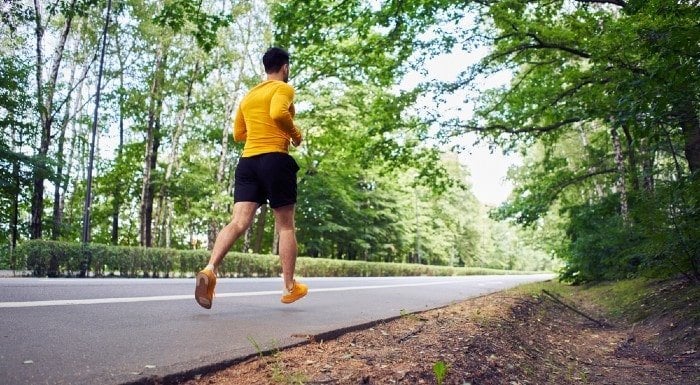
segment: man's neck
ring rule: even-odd
[[[274,80],[277,81],[284,81],[284,75],[281,73],[273,73],[271,74],[267,74],[267,80],[270,81]]]

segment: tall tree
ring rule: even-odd
[[[33,182],[31,228],[31,238],[36,239],[42,237],[42,223],[44,204],[44,182],[49,174],[48,167],[48,154],[52,133],[52,126],[57,112],[54,107],[54,103],[59,73],[67,40],[70,33],[75,12],[76,0],[72,1],[66,5],[62,3],[64,15],[63,26],[53,55],[51,68],[48,74],[48,79],[44,79],[44,36],[46,28],[46,22],[44,18],[44,8],[39,0],[34,0],[34,13],[36,44],[36,68],[37,103],[40,121],[41,135],[33,177]]]
[[[111,13],[112,0],[108,0],[104,18],[104,26],[102,34],[101,43],[99,66],[97,77],[96,92],[95,102],[93,116],[89,158],[88,163],[85,198],[84,203],[83,214],[82,233],[81,240],[84,245],[90,242],[91,224],[91,207],[93,198],[92,194],[93,172],[95,153],[95,146],[98,133],[97,129],[101,95],[101,87],[104,68],[104,60],[107,43],[107,34]],[[80,275],[82,277],[86,277],[91,265],[92,254],[88,252],[82,265]]]
[[[143,180],[141,193],[140,224],[140,246],[152,247],[152,229],[154,189],[153,173],[156,167],[159,148],[162,134],[160,130],[161,122],[161,115],[163,103],[163,90],[165,79],[165,69],[167,62],[167,56],[169,48],[167,43],[160,46],[157,50],[154,61],[149,99],[148,116],[146,130],[146,142],[143,173]]]

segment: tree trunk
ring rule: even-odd
[[[648,143],[650,141],[648,140],[643,140],[640,144],[640,152],[642,155],[642,172],[643,188],[646,193],[652,193],[654,190],[654,166],[655,150],[651,148]]]
[[[36,29],[35,28],[36,42],[37,63],[36,68],[37,98],[42,132],[41,139],[37,162],[34,168],[32,180],[33,188],[31,207],[30,238],[37,239],[41,238],[42,231],[43,196],[45,173],[45,157],[48,151],[48,139],[51,133],[45,131],[50,128],[45,122],[49,118],[44,106],[42,81],[43,75],[43,60],[42,43],[44,31],[41,18],[41,7],[38,1],[34,0]]]
[[[90,242],[91,220],[92,187],[94,162],[96,142],[98,134],[97,128],[101,95],[101,87],[104,70],[104,59],[107,42],[107,34],[109,23],[112,1],[108,0],[105,15],[101,41],[99,68],[97,78],[95,102],[93,113],[90,152],[87,170],[86,190],[83,211],[82,238],[82,242],[84,245]],[[86,277],[90,269],[92,258],[91,252],[87,252],[84,258],[80,274],[80,277]]]
[[[279,253],[279,233],[276,227],[277,226],[274,227],[273,240],[272,245],[271,254],[276,255],[280,254]]]
[[[242,45],[242,49],[239,56],[239,74],[235,81],[231,94],[225,95],[225,115],[222,132],[221,150],[216,178],[217,184],[222,190],[233,191],[233,177],[232,172],[230,177],[231,187],[227,186],[227,167],[230,163],[228,149],[228,143],[232,135],[231,128],[233,113],[238,101],[237,97],[243,84],[244,72],[246,69],[246,60],[250,57],[249,53],[252,39],[256,31],[251,24],[253,18],[247,18],[248,22],[247,26],[243,26],[240,32],[245,34],[245,38]],[[216,218],[212,218],[209,224],[208,235],[208,250],[212,249],[217,235],[220,230],[220,225]],[[216,201],[212,203],[212,213],[218,213],[224,209]],[[220,70],[218,72],[219,82],[223,82]],[[248,248],[243,249],[246,253]],[[246,235],[250,230],[248,228]]]
[[[623,127],[623,131],[625,135],[628,154],[628,166],[629,164],[628,172],[630,175],[632,187],[633,191],[640,191],[640,186],[637,169],[637,165],[636,152],[633,139],[628,125],[626,123]]]
[[[154,189],[152,175],[157,163],[157,152],[160,142],[160,115],[162,107],[162,85],[167,54],[164,52],[168,47],[162,47],[156,55],[156,58],[152,85],[150,93],[150,98],[148,114],[147,133],[144,166],[144,171],[141,196],[140,215],[140,245],[146,247],[152,247],[152,224]]]
[[[625,223],[628,223],[629,219],[629,215],[627,195],[627,188],[625,178],[625,168],[620,139],[616,128],[612,128],[611,131],[615,156],[615,161],[618,173],[617,189],[620,195],[620,213]]]
[[[66,176],[61,181],[61,189],[59,206],[59,211],[62,217],[61,222],[70,221],[70,218],[66,218],[65,213],[65,203],[66,195],[71,178],[70,177],[71,172],[75,158],[78,136],[78,132],[76,119],[73,119],[71,123],[71,141],[70,148],[67,159],[66,170]],[[79,92],[76,99],[74,112],[74,116],[76,116],[79,109],[82,93]]]
[[[235,107],[236,100],[231,100],[226,106],[224,122],[222,132],[221,150],[219,158],[219,161],[216,178],[217,184],[220,188],[225,189],[227,185],[226,174],[227,165],[229,161],[228,156],[228,143],[232,134],[230,130],[232,121],[233,111]],[[209,250],[213,247],[216,237],[221,228],[215,218],[212,218],[209,228],[208,237]],[[212,212],[216,213],[221,211],[222,209],[216,201],[212,203]],[[240,85],[240,78],[236,85],[237,89]]]
[[[124,90],[124,73],[126,65],[122,55],[121,46],[119,38],[119,32],[115,36],[115,45],[120,66],[119,77],[119,126],[119,144],[117,150],[117,162],[121,161],[124,143],[124,105],[125,101]],[[111,245],[117,245],[119,237],[119,214],[123,200],[122,184],[121,179],[116,184],[113,192],[112,209],[112,217],[111,240]]]
[[[168,205],[167,210],[168,214],[166,219],[165,228],[165,247],[170,249],[171,245],[171,238],[172,220],[173,214],[172,216],[173,208],[173,202],[168,200],[167,207]]]
[[[119,233],[119,214],[123,200],[122,183],[120,179],[116,184],[113,192],[112,209],[111,239],[111,245],[118,245]],[[121,159],[124,142],[124,135],[123,116],[121,111],[122,107],[120,99],[119,135],[119,144],[117,156],[117,159]]]
[[[44,197],[44,182],[48,174],[47,158],[51,137],[51,128],[54,116],[53,101],[59,71],[67,38],[70,31],[73,18],[73,12],[67,12],[62,33],[57,44],[49,80],[43,88],[43,56],[42,45],[44,30],[42,23],[42,10],[38,0],[34,0],[35,18],[36,50],[37,55],[36,62],[37,100],[41,127],[41,137],[32,179],[33,188],[31,210],[30,234],[32,239],[38,239],[42,237],[42,228]],[[76,0],[72,0],[68,8],[73,9]],[[44,99],[44,89],[47,93]]]
[[[199,62],[197,62],[190,78],[183,106],[179,114],[176,127],[171,139],[171,151],[163,182],[160,187],[158,208],[159,212],[157,226],[159,230],[159,246],[169,247],[169,231],[166,227],[171,223],[172,209],[168,188],[174,170],[177,170],[179,166],[179,144],[180,138],[184,129],[184,123],[187,115],[192,93],[193,84],[199,70]],[[165,243],[161,238],[161,234],[165,234]]]
[[[69,94],[66,100],[66,106],[63,118],[59,129],[60,133],[58,143],[58,149],[56,155],[57,164],[56,167],[56,181],[54,184],[54,198],[53,207],[52,230],[51,239],[56,240],[61,236],[62,219],[61,194],[61,187],[63,183],[64,163],[65,163],[64,154],[64,150],[66,131],[69,123],[71,110],[68,106],[71,100],[71,95]],[[74,62],[71,66],[70,85],[74,84],[76,65]]]
[[[228,162],[228,142],[231,134],[229,130],[232,119],[232,114],[234,107],[234,101],[226,105],[226,110],[222,133],[221,149],[216,178],[217,184],[220,188],[225,189],[226,184],[226,166]],[[209,249],[212,248],[217,235],[220,230],[220,226],[218,222],[215,218],[211,218],[208,234],[208,241]],[[215,213],[220,212],[222,208],[220,206],[215,200],[212,204],[212,212]]]
[[[14,251],[16,247],[19,235],[18,230],[19,204],[19,199],[21,190],[20,163],[18,157],[13,157],[12,166],[12,187],[13,189],[10,218],[10,268],[15,271],[16,265],[14,254]],[[16,127],[13,123],[11,126],[12,131],[11,136],[12,139],[11,146],[13,153],[15,149],[15,137],[16,133],[15,131]],[[19,146],[21,149],[22,143],[21,136],[20,134]]]
[[[255,239],[253,249],[254,253],[260,254],[262,251],[262,242],[264,237],[265,229],[266,219],[268,215],[268,205],[262,205],[262,206],[257,218],[255,234]]]
[[[596,193],[598,197],[603,197],[604,195],[604,191],[602,185],[598,182],[596,178],[592,178],[593,182]],[[585,131],[583,130],[583,126],[579,126],[581,137],[582,143],[584,148],[588,148],[589,144]],[[589,173],[593,173],[597,170],[594,169],[596,168],[592,166],[588,168]]]
[[[251,244],[253,231],[252,226],[249,226],[246,230],[244,234],[244,239],[242,247],[242,252],[246,253],[250,252],[251,248]]]
[[[676,108],[676,113],[679,119],[680,124],[684,137],[685,144],[684,148],[685,156],[687,160],[689,168],[692,174],[696,175],[700,175],[700,119],[696,113],[697,109],[694,105],[687,103]]]

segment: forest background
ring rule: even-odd
[[[297,221],[300,255],[337,259],[535,270],[558,269],[565,280],[582,281],[618,278],[641,274],[664,275],[681,273],[696,281],[700,276],[700,216],[698,212],[700,156],[700,45],[700,8],[697,1],[650,0],[358,1],[300,1],[70,0],[46,2],[6,1],[0,7],[0,125],[3,129],[0,144],[0,268],[16,268],[13,250],[28,239],[185,249],[207,248],[230,216],[233,171],[243,146],[231,140],[231,117],[245,92],[262,79],[261,53],[272,44],[288,48],[292,56],[291,84],[296,88],[297,121],[305,135],[304,145],[292,153],[300,165]],[[498,151],[520,155],[524,162],[508,171],[515,190],[500,207],[487,207],[473,196],[469,171],[456,155],[470,148],[465,138],[472,138]],[[276,253],[276,239],[270,211],[263,205],[251,229],[233,248],[243,252]],[[443,79],[430,72],[430,59],[454,53],[466,59],[455,77]],[[489,77],[506,73],[510,81],[487,88]]]

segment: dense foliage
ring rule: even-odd
[[[304,145],[292,153],[300,165],[297,222],[300,254],[317,258],[521,269],[548,269],[554,262],[535,246],[523,248],[528,233],[488,218],[486,208],[471,194],[468,170],[451,154],[442,153],[427,139],[430,124],[412,112],[423,91],[419,88],[394,89],[415,50],[411,41],[434,22],[439,8],[408,7],[397,30],[389,31],[394,19],[391,3],[372,10],[359,2],[319,2],[326,14],[292,2],[223,1],[113,1],[111,14],[106,15],[107,1],[10,2],[2,8],[0,93],[2,189],[0,193],[0,268],[23,268],[23,260],[12,250],[30,238],[75,242],[81,241],[91,127],[98,75],[96,62],[106,16],[110,16],[98,119],[98,132],[89,231],[91,244],[206,250],[231,214],[233,173],[242,145],[231,140],[232,115],[243,93],[262,78],[261,54],[272,43],[289,47],[292,54],[292,83],[297,91],[297,119],[305,135]],[[274,254],[276,246],[271,211],[263,206],[250,230],[233,248],[237,251]],[[332,41],[306,34],[320,29],[307,28],[310,16]],[[92,270],[99,273],[101,261],[93,260]],[[305,51],[297,43],[309,38]],[[81,262],[71,259],[71,271]]]
[[[514,74],[510,85],[485,92],[478,98],[474,118],[443,121],[451,130],[447,136],[475,130],[492,142],[523,153],[526,165],[511,173],[517,185],[513,198],[499,209],[497,217],[511,219],[549,234],[558,233],[549,247],[566,261],[563,279],[581,281],[619,278],[640,273],[673,274],[681,272],[696,280],[700,279],[700,241],[698,208],[700,164],[700,51],[700,8],[696,2],[663,0],[645,1],[542,1],[510,0],[474,5],[473,14],[479,22],[455,43],[468,45],[470,40],[481,40],[493,48],[478,64],[466,70],[457,82],[439,85],[436,89],[446,91],[473,86],[479,76],[508,68]]]
[[[231,116],[245,91],[261,79],[260,53],[273,43],[290,49],[293,84],[297,91],[297,118],[306,142],[292,153],[300,165],[297,223],[301,254],[319,258],[524,269],[551,269],[553,255],[565,263],[562,278],[576,282],[624,277],[639,274],[685,274],[692,279],[700,279],[700,73],[700,7],[697,1],[656,0],[334,1],[223,2],[166,0],[149,2],[114,0],[105,64],[90,231],[92,243],[182,249],[207,248],[230,215],[232,175],[242,145],[231,143]],[[45,238],[75,242],[80,240],[91,115],[97,77],[95,60],[107,2],[64,0],[48,4],[12,2],[2,8],[0,78],[0,166],[0,233],[2,266],[15,265],[12,251],[20,239]],[[446,148],[472,132],[495,149],[521,154],[524,163],[509,174],[516,187],[509,201],[491,212],[472,195],[469,173]],[[245,252],[275,253],[273,214],[263,206],[249,232],[233,248]],[[433,76],[432,58],[448,57],[462,69],[455,79]],[[501,86],[487,87],[489,77],[507,74],[511,80]],[[423,80],[416,84],[404,81],[417,74]],[[463,98],[457,107],[446,101]]]
[[[641,273],[665,274],[686,273],[690,279],[700,280],[700,216],[698,212],[700,160],[700,9],[696,1],[555,0],[443,1],[436,0],[368,4],[360,1],[318,2],[287,1],[278,6],[278,39],[295,48],[303,69],[308,70],[310,80],[349,79],[377,85],[396,84],[397,77],[419,67],[434,55],[449,52],[476,54],[485,46],[489,49],[475,65],[466,64],[456,80],[424,82],[420,92],[434,95],[436,110],[420,121],[438,126],[437,137],[448,141],[472,131],[495,146],[524,155],[525,164],[510,175],[517,185],[511,200],[492,214],[500,220],[510,220],[534,230],[538,234],[531,239],[567,262],[561,277],[575,282],[619,278]],[[447,94],[466,95],[474,113],[444,113],[439,109]],[[512,74],[512,80],[503,86],[484,90],[484,78],[506,71]]]

